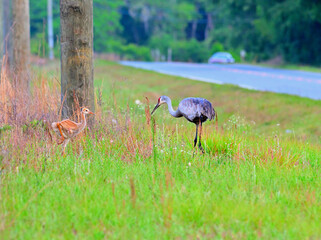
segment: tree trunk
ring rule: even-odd
[[[146,7],[143,7],[142,11],[141,15],[142,13],[142,18],[141,16],[144,26],[144,30],[146,35],[148,35],[149,31],[149,24],[150,12],[148,6],[144,6]]]
[[[205,31],[204,38],[205,40],[209,37],[210,33],[213,29],[214,28],[213,21],[211,13],[207,13],[207,23]]]
[[[197,25],[197,20],[193,20],[192,23],[192,28],[191,37],[192,39],[196,39],[196,35]]]
[[[4,54],[8,55],[7,56],[7,63],[5,64],[9,65],[12,61],[13,57],[12,40],[12,33],[11,29],[12,25],[12,11],[11,0],[2,0],[3,2],[3,27],[4,47]]]
[[[93,0],[60,0],[60,8],[61,46],[61,100],[63,105],[62,110],[62,117],[69,117],[77,111],[77,107],[87,106],[92,111],[94,111],[94,97],[93,74]]]
[[[3,49],[4,43],[3,45],[4,41],[4,32],[3,15],[4,9],[3,0],[0,0],[0,68],[1,66],[2,56],[4,52]]]
[[[29,10],[29,0],[13,0],[13,18],[14,22],[13,31],[13,63],[14,71],[16,75],[17,82],[17,87],[21,87],[22,89],[29,90],[29,78],[30,44],[30,33]]]

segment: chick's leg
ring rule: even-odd
[[[65,139],[61,129],[61,127],[60,123],[57,123],[57,126],[61,135],[61,138],[59,142],[58,143],[59,145],[63,143]]]

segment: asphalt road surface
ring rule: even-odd
[[[170,75],[179,76],[195,80],[220,84],[230,84],[237,85],[244,88],[262,91],[268,91],[296,95],[313,99],[321,99],[321,73],[316,73],[293,70],[285,70],[240,64],[206,64],[163,62],[145,62],[121,61],[120,63],[124,65],[150,70]]]

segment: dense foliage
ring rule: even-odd
[[[95,51],[101,53],[115,53],[124,58],[148,60],[152,58],[157,60],[166,59],[168,52],[168,48],[172,50],[172,59],[178,61],[191,61],[200,62],[205,61],[217,49],[229,51],[239,60],[240,51],[244,49],[247,53],[245,58],[249,61],[264,61],[272,59],[277,59],[292,63],[300,63],[316,65],[321,65],[321,6],[321,2],[316,0],[214,0],[173,0],[167,1],[151,0],[94,0],[94,36]],[[46,13],[47,9],[46,0],[30,0],[31,16],[31,32],[33,39],[33,52],[40,53],[39,43],[45,43],[44,35],[46,24]],[[59,40],[59,0],[54,0],[54,30]]]

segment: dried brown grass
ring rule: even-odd
[[[1,168],[6,168],[15,169],[18,165],[23,164],[36,169],[42,169],[43,161],[40,159],[53,159],[61,153],[54,140],[58,138],[51,132],[51,124],[52,122],[61,120],[61,105],[60,86],[58,72],[52,76],[42,69],[41,72],[33,70],[31,74],[32,78],[30,92],[16,87],[14,83],[16,75],[10,71],[6,64],[6,59],[4,58],[3,65],[1,69],[0,94],[0,162]],[[149,111],[148,100],[145,111],[146,117],[146,123],[142,124],[138,130],[130,117],[129,107],[126,114],[122,114],[118,107],[115,95],[113,93],[112,97],[114,104],[114,111],[110,111],[103,101],[102,89],[98,89],[95,99],[95,124],[71,141],[72,146],[70,151],[77,155],[88,154],[88,151],[84,151],[87,147],[86,137],[92,138],[94,146],[99,146],[101,141],[108,139],[108,145],[99,147],[104,149],[106,155],[111,155],[109,151],[113,151],[112,155],[117,153],[124,162],[132,162],[139,154],[143,160],[150,157],[152,153],[152,133],[150,121],[151,117]],[[77,109],[71,119],[78,121],[79,119],[81,106],[77,105],[77,99],[75,99]],[[143,135],[139,134],[142,129],[148,133]]]
[[[7,60],[5,55],[1,70],[0,93],[0,123],[2,126],[6,124],[14,126],[20,126],[34,120],[40,120],[44,119],[51,120],[57,118],[57,115],[59,103],[59,86],[57,82],[47,78],[46,73],[42,73],[38,74],[34,73],[31,76],[33,86],[30,92],[26,89],[22,89],[15,84],[18,74],[11,72],[9,68],[6,64]],[[52,86],[49,87],[48,81],[52,81]]]
[[[7,63],[7,58],[5,55],[2,62],[0,86],[0,157],[3,167],[8,165],[13,166],[19,163],[25,163],[28,161],[30,165],[36,166],[34,159],[29,159],[24,156],[28,153],[36,149],[35,158],[41,153],[45,153],[52,148],[46,143],[51,141],[48,134],[48,123],[58,118],[59,96],[59,84],[53,79],[48,78],[45,73],[38,73],[34,71],[30,74],[32,87],[31,89],[23,89],[17,85],[17,78],[20,74],[11,71]]]

